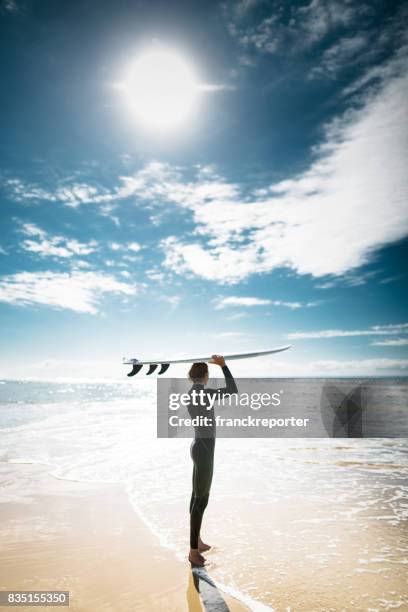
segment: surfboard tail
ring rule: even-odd
[[[127,374],[128,377],[132,377],[139,373],[139,372],[143,367],[144,364],[133,364],[132,370]],[[171,364],[167,363],[162,363],[160,369],[157,373],[158,375],[162,375],[163,374],[167,371]],[[149,364],[148,370],[145,375],[150,375],[157,369],[158,365],[159,364]]]

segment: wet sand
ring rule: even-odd
[[[248,609],[239,602],[206,583],[199,587],[202,594],[197,593],[189,563],[180,562],[170,550],[163,548],[134,512],[121,485],[71,482],[50,477],[46,468],[32,465],[6,464],[0,465],[0,489],[2,496],[0,507],[0,590],[64,590],[70,592],[70,609],[83,612],[105,611],[154,610],[199,612],[199,610],[240,612]],[[16,501],[11,501],[16,484],[16,474],[32,484]],[[29,606],[18,610],[32,610]]]

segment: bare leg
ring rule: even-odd
[[[211,549],[211,546],[203,542],[200,536],[198,538],[198,550],[200,553],[205,552]]]

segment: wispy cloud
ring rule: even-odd
[[[136,295],[137,287],[117,280],[112,276],[98,272],[73,270],[69,273],[64,273],[47,271],[43,272],[22,272],[0,278],[0,301],[20,305],[40,304],[58,308],[71,310],[81,313],[97,314],[100,300],[104,294],[116,294],[124,296]]]
[[[408,338],[391,338],[383,340],[370,343],[375,346],[408,346]]]
[[[248,307],[268,305],[282,307],[286,307],[290,309],[298,309],[304,307],[314,306],[316,304],[312,302],[305,303],[299,302],[290,302],[252,297],[247,297],[229,296],[227,297],[221,297],[216,299],[214,303],[217,310],[229,307]]]
[[[359,330],[342,330],[336,329],[305,332],[296,332],[286,335],[290,339],[325,339],[339,337],[373,336],[392,335],[397,335],[403,333],[408,333],[408,323],[400,323],[402,324],[379,325],[373,326],[367,329]]]
[[[20,202],[27,200],[35,202],[59,202],[71,207],[76,208],[82,204],[110,202],[114,198],[114,194],[108,190],[84,183],[72,182],[68,184],[63,183],[54,188],[45,188],[32,183],[28,183],[19,178],[13,178],[5,181],[5,188],[15,201]]]
[[[360,62],[367,57],[362,55],[362,51],[368,47],[370,41],[367,36],[360,34],[352,36],[345,36],[334,43],[324,51],[319,65],[314,67],[309,73],[309,77],[312,78],[327,76],[331,78],[335,78],[340,70],[346,67],[349,68],[352,63]]]
[[[379,271],[375,270],[373,271],[367,271],[359,274],[355,273],[343,275],[343,276],[319,283],[315,285],[315,288],[320,289],[330,289],[341,285],[345,286],[354,287],[364,285],[368,282],[367,281],[378,275]]]
[[[30,223],[24,223],[21,228],[22,233],[30,238],[23,240],[20,245],[24,250],[35,253],[41,257],[45,257],[70,258],[74,256],[84,256],[93,253],[97,248],[97,242],[93,240],[87,243],[82,243],[74,239],[67,238],[62,236],[49,236],[45,231],[34,224]]]
[[[261,19],[256,13],[248,14],[252,3],[239,3],[238,7],[234,2],[224,5],[229,32],[245,50],[254,50],[259,53],[268,54],[273,54],[284,50],[292,54],[308,49],[324,40],[329,34],[342,28],[346,29],[362,15],[367,15],[370,11],[369,3],[346,3],[339,0],[313,0],[306,5],[300,6],[293,5],[285,11],[282,6],[273,5],[268,15],[261,11]]]

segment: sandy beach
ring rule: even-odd
[[[200,580],[200,596],[195,587],[190,566],[178,560],[172,552],[162,547],[133,510],[121,485],[72,482],[53,478],[46,468],[33,465],[0,464],[0,482],[3,493],[15,485],[16,467],[23,482],[26,478],[36,483],[36,493],[12,502],[0,503],[0,538],[2,543],[0,557],[0,590],[70,590],[70,609],[83,612],[97,611],[162,610],[195,612],[203,609],[242,611],[248,609],[240,603]],[[19,607],[20,610],[29,610],[29,607]]]

